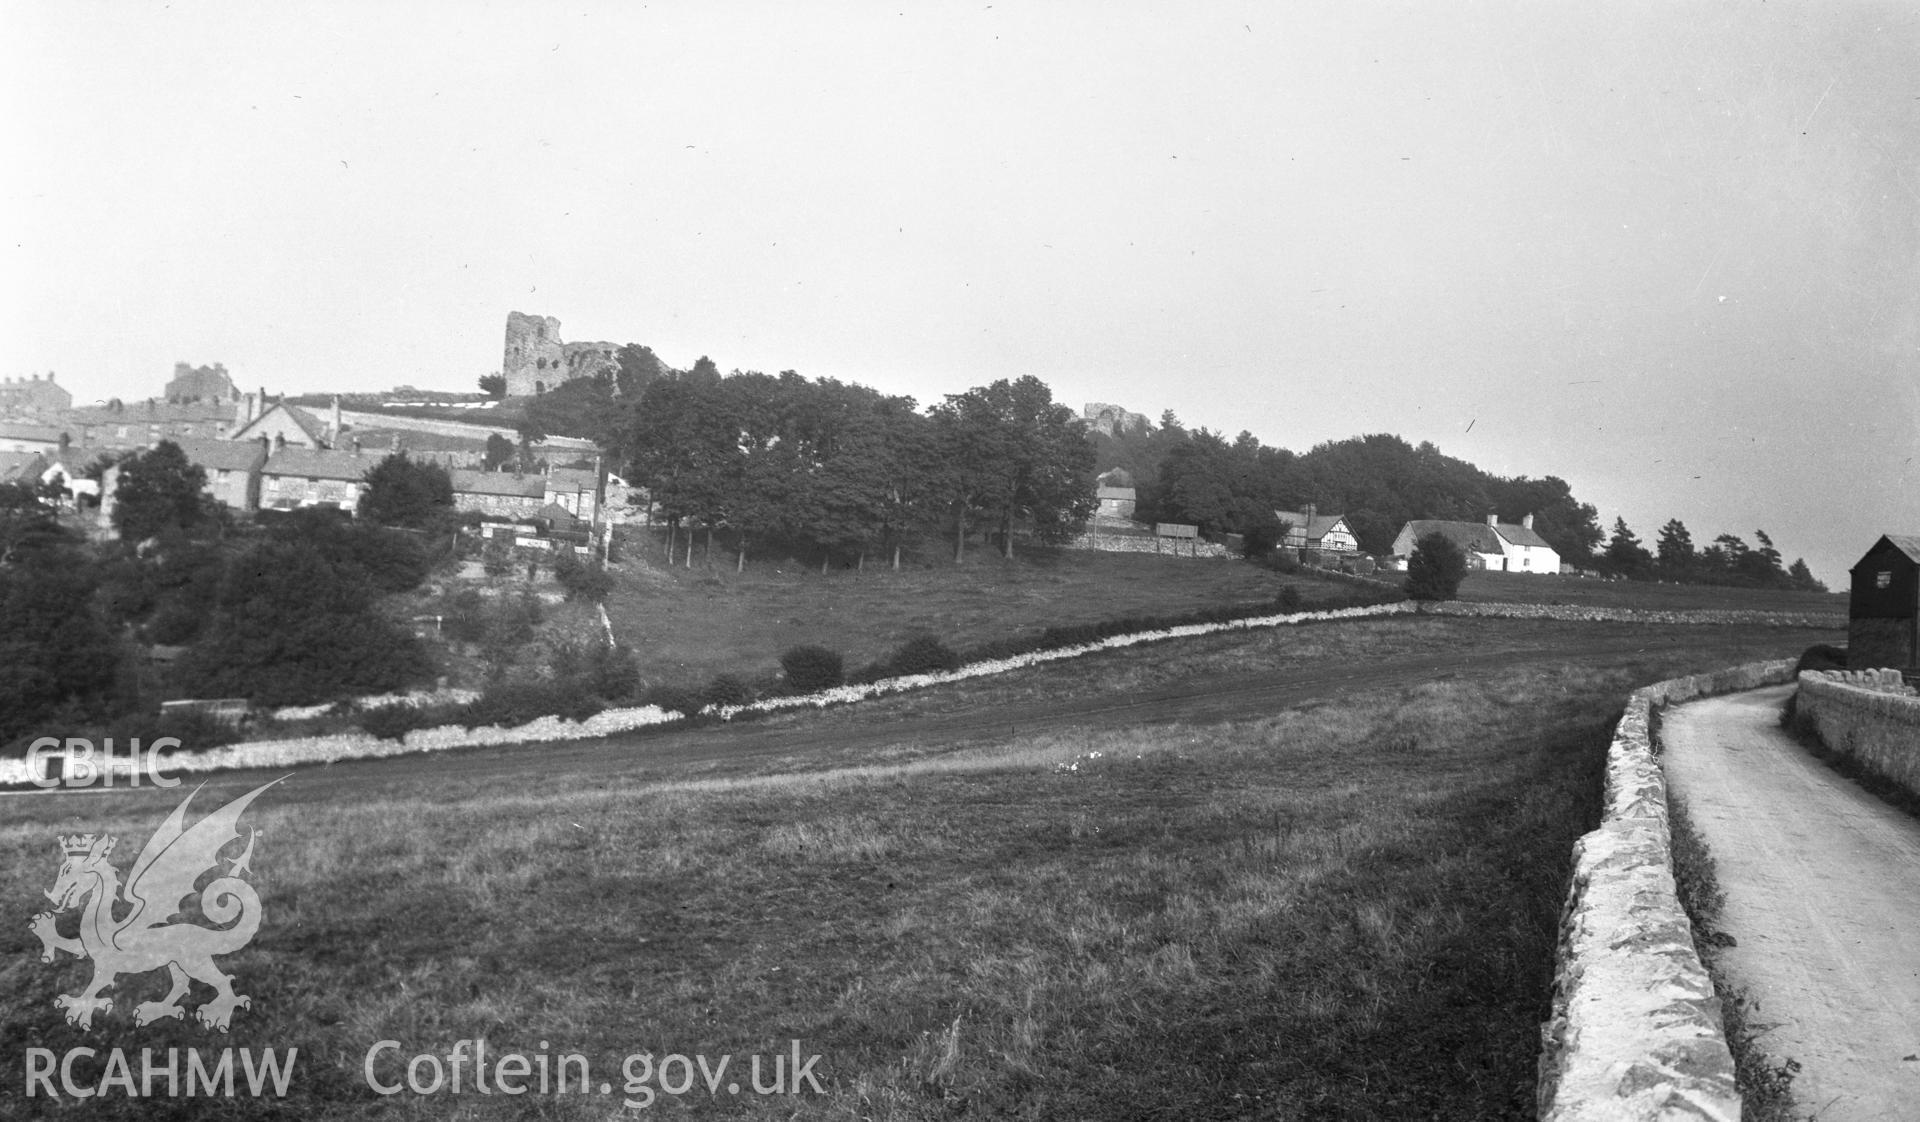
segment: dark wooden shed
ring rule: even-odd
[[[1882,536],[1851,569],[1848,659],[1849,669],[1887,667],[1906,669],[1920,668],[1920,535],[1891,534]]]

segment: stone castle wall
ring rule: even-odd
[[[523,314],[516,311],[509,313],[506,326],[501,372],[506,381],[508,396],[530,396],[548,391],[567,381],[617,370],[617,344],[606,342],[563,342],[560,335],[561,322],[555,317]]]

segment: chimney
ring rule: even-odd
[[[337,442],[339,438],[342,428],[341,409],[339,397],[335,395],[332,401],[331,423],[328,437],[330,442]]]
[[[266,393],[263,385],[249,401],[249,420],[257,419],[265,410]]]
[[[276,434],[273,443],[273,448],[276,453],[285,449],[286,443],[284,434]]]
[[[1497,513],[1489,513],[1486,517],[1486,524],[1491,527],[1496,527],[1498,524]]]
[[[1531,512],[1523,516],[1522,523],[1523,528],[1529,530],[1533,529],[1534,517]]]

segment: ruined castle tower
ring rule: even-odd
[[[501,372],[505,379],[508,396],[530,396],[543,393],[572,378],[592,376],[617,369],[617,344],[605,342],[563,343],[560,337],[560,322],[557,318],[524,314],[515,311],[508,314]]]
[[[506,381],[508,396],[530,396],[557,385],[566,378],[566,364],[560,337],[560,321],[553,317],[534,316],[513,311],[508,314],[501,371]]]

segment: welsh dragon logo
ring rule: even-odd
[[[216,966],[213,956],[234,953],[249,944],[261,922],[261,904],[253,887],[240,877],[250,873],[255,831],[250,831],[244,851],[237,857],[221,857],[219,851],[239,838],[235,823],[256,797],[280,780],[274,780],[232,801],[189,827],[184,825],[189,805],[198,789],[186,796],[140,851],[124,887],[110,859],[118,838],[92,834],[60,837],[64,860],[48,897],[54,910],[36,914],[27,926],[43,944],[42,961],[51,963],[60,951],[93,961],[92,981],[77,995],[62,994],[54,1000],[70,1024],[91,1030],[93,1014],[112,1008],[113,999],[102,994],[122,975],[168,969],[172,988],[163,1000],[139,1003],[134,1010],[136,1026],[167,1018],[184,1019],[181,1003],[193,979],[213,988],[216,995],[195,1010],[195,1018],[208,1028],[227,1033],[234,1011],[250,1006],[252,999],[234,992],[233,977]],[[202,875],[224,864],[229,868],[197,891],[201,913],[218,928],[173,921]],[[82,907],[77,937],[65,937],[56,930],[57,914]],[[126,914],[115,919],[116,905]]]

